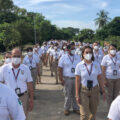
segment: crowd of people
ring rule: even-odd
[[[61,40],[62,41],[52,40],[43,43],[41,47],[38,42],[32,47],[28,47],[24,53],[18,48],[14,48],[11,52],[6,52],[4,59],[4,64],[0,68],[0,120],[28,120],[28,112],[33,110],[34,105],[34,101],[37,97],[35,91],[36,84],[40,84],[42,81],[41,77],[43,72],[43,66],[50,67],[51,76],[55,78],[57,84],[61,83],[64,89],[65,102],[64,103],[64,115],[66,116],[70,114],[71,106],[74,113],[80,115],[80,120],[96,120],[97,108],[99,104],[99,97],[100,93],[103,97],[103,101],[107,100],[108,110],[108,117],[107,115],[108,120],[120,120],[120,98],[119,94],[120,88],[120,53],[117,49],[117,46],[113,44],[107,45],[103,47],[97,42],[91,43],[77,42]]]

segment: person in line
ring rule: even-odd
[[[16,48],[12,50],[12,53],[11,58],[12,62],[8,64],[2,66],[0,70],[0,81],[4,82],[5,84],[15,91],[15,92],[18,96],[22,102],[25,114],[26,114],[26,119],[28,115],[28,111],[32,111],[34,104],[33,95],[34,97],[33,86],[33,81],[30,70],[29,70],[28,66],[25,65],[21,63],[21,59],[22,53],[20,49],[18,48]]]
[[[40,65],[39,65],[39,57],[38,56],[34,55],[34,53],[33,53],[33,48],[32,47],[29,47],[27,48],[27,54],[23,60],[23,64],[27,65],[29,68],[31,72],[31,74],[33,79],[33,87],[35,91],[36,81],[37,80],[37,75],[40,74]],[[37,74],[37,73],[39,73]]]
[[[65,93],[65,98],[64,109],[64,113],[65,115],[69,115],[70,113],[70,109],[72,104],[73,112],[79,114],[80,114],[79,111],[79,106],[77,104],[75,97],[75,69],[76,65],[80,62],[80,57],[75,55],[75,47],[73,43],[72,43],[67,46],[68,54],[65,55],[60,58],[58,66],[59,72],[59,78],[61,82],[61,83],[64,87]]]
[[[82,55],[82,61],[78,64],[77,65],[75,70],[76,80],[76,100],[80,107],[80,120],[95,120],[96,118],[96,114],[99,101],[99,85],[102,89],[103,95],[105,101],[105,91],[103,82],[102,78],[102,74],[100,64],[94,61],[93,49],[91,47],[87,46],[83,48]]]
[[[118,96],[120,89],[120,55],[116,54],[117,52],[117,46],[113,44],[112,44],[109,46],[108,53],[106,56],[104,56],[101,64],[102,68],[103,75],[104,79],[104,83],[107,88],[107,98],[108,110],[113,100]]]
[[[118,95],[118,96],[112,103],[110,107],[110,109],[108,115],[108,120],[120,120],[120,95]]]
[[[0,120],[10,120],[8,119],[12,118],[12,120],[25,120],[26,118],[24,113],[22,104],[18,97],[17,96],[14,91],[5,85],[0,83]]]

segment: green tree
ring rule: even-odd
[[[93,39],[94,35],[94,31],[90,29],[83,29],[83,31],[82,29],[78,35],[78,40],[82,42],[87,39],[91,41]]]
[[[12,0],[0,0],[0,12],[8,12],[12,11],[13,7],[14,7],[13,2]]]
[[[103,10],[100,10],[99,13],[97,13],[98,18],[95,19],[95,25],[97,25],[100,30],[103,26],[104,26],[111,20],[108,16],[109,13]]]

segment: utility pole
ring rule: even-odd
[[[34,17],[34,35],[35,45],[36,43],[36,30],[35,23],[36,25],[35,20],[35,14]]]

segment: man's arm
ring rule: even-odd
[[[63,68],[59,67],[58,68],[59,76],[59,80],[60,80],[62,85],[64,86],[63,73]]]
[[[34,97],[33,86],[33,82],[28,82],[27,84],[29,96],[30,99],[29,104],[29,111],[32,111],[34,105],[34,101],[33,97],[34,99],[33,95]]]

